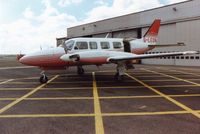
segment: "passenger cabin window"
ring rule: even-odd
[[[97,49],[97,42],[89,42],[90,49]]]
[[[76,42],[76,44],[74,48],[75,50],[79,50],[88,49],[88,43],[86,42]]]
[[[109,42],[100,42],[102,50],[103,49],[109,49],[110,47],[110,46]]]
[[[121,42],[113,42],[113,48],[116,49],[121,49],[122,47],[122,46]]]

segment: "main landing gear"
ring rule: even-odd
[[[85,71],[84,70],[82,66],[78,66],[77,69],[77,74],[79,75],[83,75]]]
[[[117,73],[115,75],[115,79],[118,81],[122,81],[124,79],[125,69],[125,64],[123,63],[117,63],[117,68],[116,66]]]
[[[43,71],[41,74],[41,76],[39,80],[41,84],[47,83],[48,82],[48,78]]]

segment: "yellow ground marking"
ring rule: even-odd
[[[10,80],[6,80],[2,82],[0,82],[0,86],[2,84],[5,84],[9,82],[13,81],[13,79],[8,79]]]
[[[146,96],[109,96],[103,97],[99,97],[99,99],[134,99],[147,98],[158,98],[163,96],[155,95],[148,95]]]
[[[91,100],[95,98],[91,97],[44,97],[40,98],[39,97],[35,98],[26,98],[23,100]],[[99,99],[138,99],[153,98],[162,98],[162,96],[158,95],[147,95],[145,96],[111,96],[99,97]],[[167,95],[170,97],[177,97],[175,98],[180,97],[199,97],[200,95],[200,94],[183,94],[181,95]],[[17,98],[0,98],[0,100],[15,100],[19,98]]]
[[[92,87],[73,87],[75,88],[71,87],[73,88],[42,88],[41,91],[47,90],[50,91],[64,90],[67,91],[67,90],[71,90],[82,89],[80,90],[85,89],[92,89]],[[26,90],[31,90],[34,88],[0,88],[0,91],[9,91],[7,90],[11,91],[15,91]]]
[[[44,98],[27,98],[24,100],[89,100],[94,98],[92,97],[48,97]]]
[[[98,87],[98,89],[119,89],[124,88],[128,89],[141,88],[146,88],[143,86],[119,86],[105,87],[100,87],[102,86]],[[152,85],[152,87],[162,87],[160,88],[165,87],[197,87],[197,85],[161,85],[163,86],[157,85]]]
[[[17,67],[0,67],[0,70],[13,69],[26,68],[35,68],[32,66],[19,66]]]
[[[5,84],[15,84],[26,85],[35,84],[39,85],[41,83],[37,82],[10,82]]]
[[[14,91],[27,90],[32,90],[34,88],[0,88],[0,91]]]
[[[94,87],[72,87],[68,88],[42,88],[41,91],[46,90],[50,90],[48,91],[53,90],[67,90],[65,91],[70,90],[75,90],[82,89],[80,90],[85,89],[92,89]]]
[[[16,100],[18,98],[0,98],[0,101],[11,100]]]
[[[89,114],[20,114],[4,115],[0,115],[0,118],[49,118],[54,117],[54,118],[58,117],[56,118],[63,117],[92,117],[96,115],[92,113]],[[125,113],[102,113],[102,116],[108,117],[117,116],[140,116],[157,115],[168,115],[185,114],[190,114],[190,112],[186,111],[163,111],[159,112],[141,112]],[[195,112],[199,113],[200,111],[200,110],[195,110]]]
[[[167,87],[199,87],[196,85],[165,85],[159,86],[161,85],[157,85],[155,86],[151,86],[154,87],[160,87],[158,88]]]
[[[188,114],[191,112],[185,111],[165,111],[161,112],[143,112],[129,113],[104,113],[103,116],[137,116],[142,115],[140,116],[153,115],[167,115],[174,114],[172,115],[177,114]]]
[[[82,90],[86,89],[87,90],[92,89],[92,87],[72,87],[70,88],[43,88],[39,91],[49,90],[47,91],[51,91],[66,90],[64,91],[73,90],[80,89],[80,90],[84,89]],[[102,89],[124,89],[122,88],[130,89],[145,88],[144,86],[113,86],[111,87],[99,87],[97,88],[101,90]],[[199,87],[196,85],[164,85],[162,86],[156,85],[151,87],[160,87],[158,88],[167,87]],[[0,88],[0,91],[16,91],[27,90],[31,90],[34,88]]]
[[[185,71],[190,71],[188,70],[193,71],[198,71],[195,73],[200,73],[199,68],[192,68],[194,69],[190,68],[183,68],[179,67],[177,68]],[[169,69],[169,68],[163,67],[157,67],[155,68],[162,69]],[[173,68],[171,68],[171,69],[175,69]]]
[[[53,82],[50,84],[78,84],[81,83],[79,84],[86,83],[91,83],[91,79],[90,81],[78,81],[64,82]]]
[[[54,117],[90,117],[95,115],[93,114],[20,114],[16,115],[0,115],[0,118],[39,118]]]
[[[155,78],[159,77],[157,78],[162,77],[164,76],[156,75],[151,75],[147,76],[135,76],[141,78],[151,77],[152,79],[152,77],[154,78],[157,77]],[[134,75],[134,74],[133,73],[133,75]]]
[[[171,70],[169,71],[174,71],[184,74],[190,74],[191,75],[200,77],[200,74],[196,74],[189,72],[185,72],[177,70]]]
[[[15,105],[26,98],[34,93],[45,86],[52,81],[58,77],[60,75],[57,75],[55,76],[46,83],[39,86],[32,90],[28,93],[24,95],[16,100],[10,103],[4,107],[0,109],[0,114],[1,114],[7,110]]]
[[[163,97],[173,103],[185,110],[189,112],[195,116],[199,118],[200,118],[200,114],[199,113],[194,111],[190,108],[183,104],[170,97],[169,96],[164,94],[165,93],[160,92],[154,88],[148,85],[136,78],[128,74],[126,74],[127,76],[138,82],[151,90]]]
[[[183,95],[169,95],[167,96],[174,97],[196,97],[200,96],[200,94],[185,94]]]
[[[98,94],[96,80],[94,71],[92,74],[93,78],[93,90],[94,104],[95,120],[95,130],[96,134],[104,134],[104,129],[102,115],[101,111],[100,102]]]
[[[159,79],[161,80],[157,79],[159,80],[143,80],[141,81],[150,82],[159,82],[172,81],[177,81],[179,80],[169,79]]]
[[[177,80],[186,82],[192,84],[197,85],[195,86],[200,86],[200,84],[187,80],[173,76],[162,73],[161,73],[154,71],[146,69],[141,69],[143,70],[154,73],[155,74],[157,74],[163,76],[169,77]]]
[[[120,89],[124,88],[128,89],[139,88],[144,88],[144,86],[118,86],[104,87],[100,87],[102,86],[98,87],[98,89]]]

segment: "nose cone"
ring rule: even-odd
[[[20,58],[19,61],[21,63],[26,65],[30,65],[31,64],[30,57],[28,56],[24,56]]]

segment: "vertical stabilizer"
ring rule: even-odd
[[[144,42],[151,43],[156,43],[157,42],[157,38],[160,26],[160,24],[161,20],[159,19],[158,19],[154,20],[154,21],[148,30],[143,37]]]

